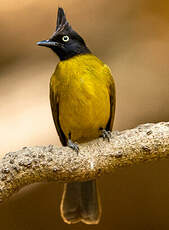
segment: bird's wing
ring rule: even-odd
[[[53,87],[51,85],[50,88],[50,101],[51,107],[53,118],[55,125],[57,131],[61,142],[63,146],[66,146],[67,144],[67,140],[65,135],[60,125],[59,116],[59,98],[57,94],[53,91]]]
[[[108,122],[106,126],[106,130],[107,130],[111,131],[113,127],[114,118],[115,114],[116,98],[115,85],[111,72],[110,68],[106,65],[104,65],[104,71],[106,75],[107,79],[109,92],[110,98],[110,116]]]

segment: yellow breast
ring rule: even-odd
[[[68,60],[60,62],[57,67],[51,79],[50,86],[55,94],[59,104],[59,120],[61,128],[67,138],[70,132],[72,141],[83,142],[88,141],[92,139],[97,138],[100,134],[99,128],[105,128],[110,116],[110,108],[109,83],[109,78],[104,70],[105,65],[101,62],[98,58],[91,54],[83,55],[76,56]]]

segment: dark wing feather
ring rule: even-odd
[[[108,84],[110,99],[110,116],[108,122],[106,126],[106,130],[108,131],[112,131],[113,127],[114,120],[115,114],[116,99],[115,84],[110,70],[108,66],[106,65],[104,65],[105,69],[105,73],[107,74],[108,78]]]
[[[52,112],[53,118],[55,125],[57,131],[61,142],[63,146],[66,146],[67,144],[67,140],[65,135],[60,125],[59,116],[59,101],[57,97],[54,93],[51,87],[50,90],[50,101]]]
[[[114,120],[115,110],[115,97],[114,96],[116,95],[111,95],[110,93],[110,115],[109,120],[106,126],[106,130],[108,131],[112,131],[113,127]]]

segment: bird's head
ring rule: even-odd
[[[81,36],[72,29],[67,20],[64,12],[63,8],[58,8],[57,22],[56,26],[56,30],[52,36],[48,40],[44,40],[36,43],[38,44],[36,45],[48,47],[50,48],[59,56],[60,60],[66,60],[76,55],[85,54],[90,52]]]

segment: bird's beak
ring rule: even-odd
[[[58,46],[58,43],[53,41],[48,40],[45,40],[35,43],[40,46],[50,47],[57,46]]]

